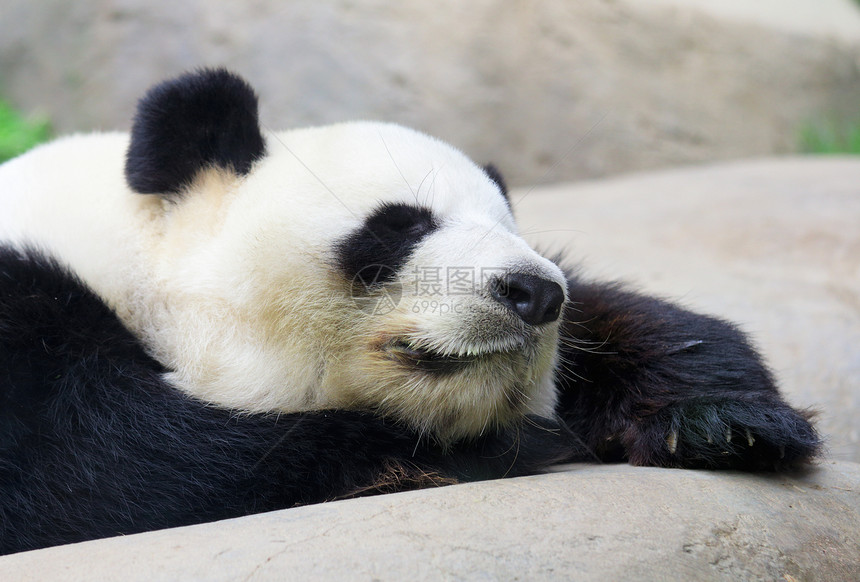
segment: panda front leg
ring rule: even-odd
[[[570,300],[563,321],[558,385],[560,396],[558,411],[561,417],[599,458],[606,460],[628,460],[631,464],[692,468],[731,468],[752,470],[785,469],[809,463],[820,451],[822,442],[811,422],[812,412],[795,410],[781,398],[771,374],[742,332],[730,323],[687,311],[667,302],[624,290],[620,285],[589,283],[572,276],[568,282]]]

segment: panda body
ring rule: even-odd
[[[637,465],[768,470],[796,467],[814,459],[822,445],[807,413],[786,405],[761,358],[735,326],[611,284],[590,282],[540,256],[518,236],[501,176],[437,140],[397,125],[362,122],[276,133],[260,131],[255,94],[245,82],[224,70],[204,70],[158,85],[143,97],[130,135],[114,133],[62,138],[0,166],[0,553],[226,518],[357,495],[535,473],[561,461],[626,461]]]

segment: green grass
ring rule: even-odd
[[[45,120],[28,120],[6,102],[0,100],[0,163],[5,161],[22,153],[36,145],[49,139],[51,135],[50,124]]]
[[[831,154],[841,153],[846,154],[860,154],[860,120],[854,123],[837,125],[833,123],[821,123],[810,125],[801,131],[800,142],[802,152],[810,153]]]

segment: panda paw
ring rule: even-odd
[[[822,441],[811,422],[814,412],[795,410],[777,398],[764,402],[745,401],[737,399],[710,400],[704,398],[687,400],[667,407],[652,415],[631,423],[621,437],[630,464],[686,468],[760,470],[784,470],[801,467],[814,459],[822,449]]]

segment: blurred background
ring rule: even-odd
[[[412,126],[451,142],[480,162],[494,161],[514,185],[588,178],[652,168],[801,151],[860,151],[860,5],[854,0],[439,0],[312,0],[220,2],[151,0],[2,0],[0,10],[0,157],[53,134],[90,130],[128,129],[137,99],[154,82],[203,65],[224,65],[246,77],[260,94],[262,122],[273,130],[354,119],[390,120]]]

